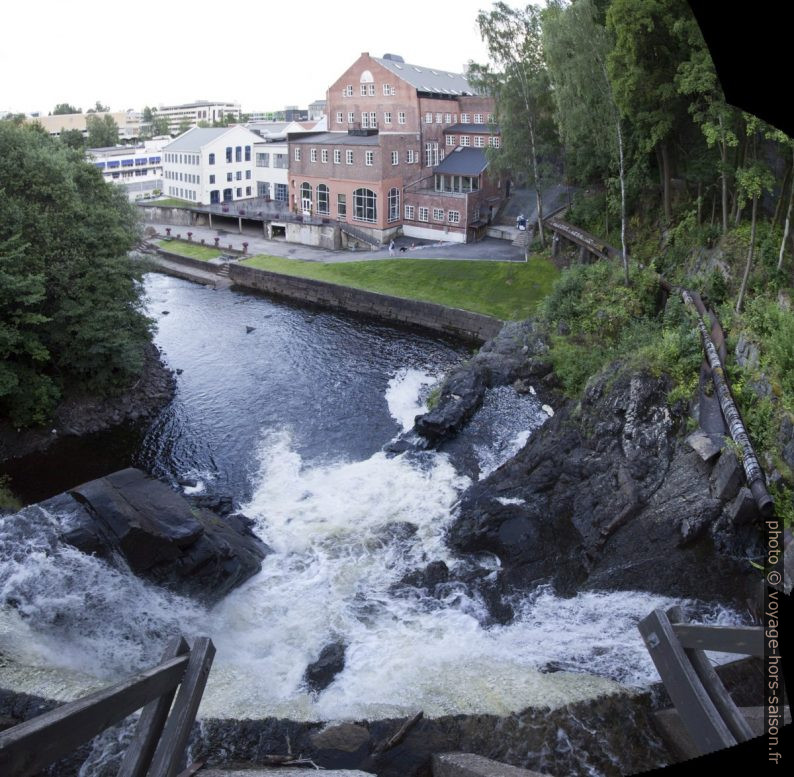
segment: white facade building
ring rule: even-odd
[[[146,195],[152,195],[163,188],[163,173],[162,150],[171,138],[158,138],[133,146],[119,146],[89,149],[86,153],[87,158],[101,171],[106,181],[124,187],[131,202]]]
[[[163,193],[168,196],[206,205],[255,197],[257,189],[254,178],[255,162],[254,146],[263,141],[260,136],[241,126],[233,126],[225,128],[192,128],[168,144],[163,150]]]
[[[157,116],[165,116],[169,121],[169,129],[172,134],[178,132],[182,123],[186,122],[193,126],[197,125],[200,120],[210,123],[221,120],[231,115],[236,119],[240,118],[241,112],[240,103],[204,101],[197,101],[190,104],[162,106],[158,107],[156,112]]]

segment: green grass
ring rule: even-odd
[[[532,315],[537,305],[550,291],[559,271],[546,256],[533,256],[528,264],[506,262],[417,259],[375,260],[326,264],[262,255],[242,260],[241,264],[293,276],[304,277],[405,298],[421,300],[490,315],[503,320],[520,320]]]
[[[197,206],[197,203],[176,198],[164,198],[166,199],[152,200],[140,200],[137,204],[145,206],[172,207],[170,206],[181,207],[186,207],[193,208]]]
[[[172,253],[191,258],[207,261],[218,257],[222,252],[219,248],[206,246],[196,243],[172,239],[173,240],[161,240],[156,242],[160,247]]]

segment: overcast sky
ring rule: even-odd
[[[446,4],[425,0],[397,0],[393,3],[352,0],[237,0],[233,2],[198,0],[139,0],[133,3],[91,0],[13,0],[3,6],[0,45],[0,111],[49,113],[56,104],[64,101],[86,110],[98,100],[116,110],[205,99],[239,101],[244,111],[280,109],[289,104],[305,108],[312,100],[324,98],[327,87],[364,51],[378,57],[389,51],[403,56],[406,62],[460,72],[468,60],[486,61],[487,55],[476,26],[477,11],[491,9],[491,0],[459,0]]]

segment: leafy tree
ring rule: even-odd
[[[88,146],[92,148],[115,146],[119,141],[119,132],[118,127],[113,118],[108,114],[101,116],[90,115],[86,117],[86,125],[88,133]]]
[[[178,130],[178,134],[180,135],[188,131],[193,126],[191,122],[187,119],[183,119],[180,123]]]
[[[78,150],[83,150],[85,146],[85,143],[83,135],[81,131],[76,129],[71,130],[63,130],[59,136],[59,140],[65,145]]]
[[[53,110],[52,115],[61,115],[81,113],[82,111],[68,103],[59,103]]]
[[[0,417],[8,417],[17,425],[39,424],[50,415],[59,395],[78,390],[102,395],[123,389],[139,374],[143,363],[143,349],[151,334],[151,323],[142,313],[138,271],[126,255],[137,238],[137,215],[121,190],[106,183],[99,172],[77,152],[33,129],[2,122],[0,126],[0,362]]]
[[[110,111],[109,106],[103,105],[100,101],[96,101],[93,108],[88,109],[87,113],[106,113]]]
[[[2,120],[20,126],[25,123],[27,116],[23,113],[13,113],[5,116]]]
[[[155,110],[148,106],[145,106],[143,110],[142,117],[143,121],[149,123],[153,121],[155,113]]]
[[[152,133],[154,136],[165,135],[170,135],[170,128],[168,118],[165,116],[160,116],[155,114],[155,115],[152,121]]]
[[[477,22],[490,56],[497,69],[493,71],[490,67],[473,65],[471,71],[475,82],[495,97],[502,141],[500,153],[493,158],[498,167],[525,171],[536,195],[539,237],[544,245],[541,156],[550,131],[551,102],[550,89],[542,48],[540,11],[534,4],[522,9],[515,9],[502,2],[495,2],[491,11],[478,13]]]

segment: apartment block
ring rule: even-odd
[[[237,120],[241,117],[240,103],[204,101],[197,101],[189,104],[158,106],[157,115],[166,117],[169,122],[169,131],[175,135],[179,130],[181,125],[186,122],[192,126],[196,126],[201,121],[212,123],[231,116]]]
[[[87,149],[86,157],[101,171],[106,181],[124,188],[130,200],[138,199],[146,195],[150,196],[163,189],[163,173],[162,150],[168,141],[155,139],[136,145],[119,146]]]

